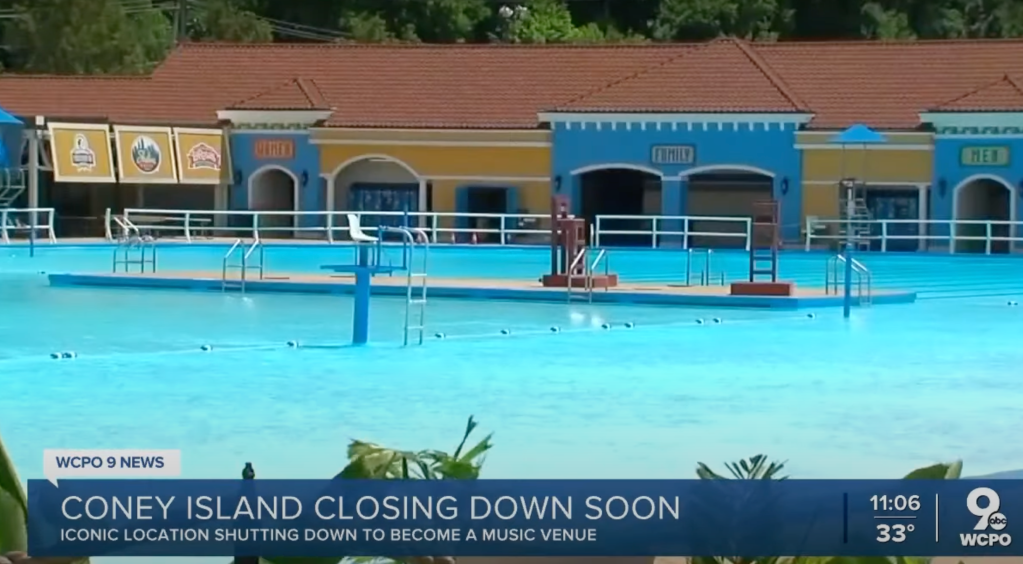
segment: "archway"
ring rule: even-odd
[[[958,220],[989,221],[1014,221],[1016,216],[1014,187],[1003,179],[992,175],[976,175],[964,180],[954,189],[953,198],[954,218]],[[985,224],[956,224],[955,229],[956,238],[970,237],[974,240],[956,240],[955,247],[956,252],[967,252],[982,253],[986,251],[986,240],[987,228]],[[992,225],[991,233],[993,237],[1010,237],[1014,233],[1010,225]],[[1009,253],[1011,246],[1011,241],[993,241],[991,245],[991,253]]]
[[[276,165],[267,165],[255,171],[250,175],[248,183],[248,209],[254,211],[285,211],[293,213],[285,214],[259,215],[259,226],[261,231],[266,230],[269,237],[281,237],[295,232],[287,233],[299,225],[296,213],[300,210],[297,178],[290,170]]]
[[[688,184],[685,209],[688,216],[721,217],[739,217],[746,218],[752,216],[755,203],[773,199],[773,173],[762,169],[740,165],[724,165],[694,168],[684,173]],[[743,237],[711,235],[689,236],[689,247],[694,248],[742,248],[746,244]],[[715,220],[694,220],[689,222],[689,231],[703,233],[745,233],[745,226],[742,222]]]
[[[594,225],[596,217],[601,215],[626,216],[661,215],[661,173],[655,169],[635,165],[621,164],[606,164],[573,171],[573,176],[577,176],[579,185],[580,210],[589,225]],[[601,246],[651,246],[652,234],[601,234],[600,241]],[[602,232],[629,231],[652,231],[651,222],[643,219],[603,219],[600,225]]]
[[[347,161],[338,166],[333,173],[332,194],[333,210],[361,213],[361,224],[368,227],[385,226],[401,226],[404,220],[400,212],[429,211],[429,204],[419,175],[406,163],[386,155],[363,155]],[[335,221],[335,225],[343,225],[344,219]]]

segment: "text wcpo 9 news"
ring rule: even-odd
[[[180,473],[180,453],[151,451],[149,461],[125,458],[126,471],[117,452],[83,461],[54,460],[45,480],[29,481],[29,537],[31,554],[41,556],[381,556],[447,555],[454,556],[642,556],[748,554],[866,556],[1009,556],[1023,554],[1014,544],[1009,519],[1023,512],[1023,482],[1008,480],[774,481],[700,480],[495,480],[457,481],[62,479],[71,476],[103,476],[102,471],[84,470],[76,475],[70,466],[115,466],[117,476],[173,476]]]

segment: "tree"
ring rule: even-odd
[[[27,0],[14,7],[16,15],[5,27],[4,34],[7,43],[22,61],[22,69],[29,72],[71,74],[139,73],[149,70],[153,64],[161,60],[171,45],[172,33],[169,20],[155,7],[133,9],[129,15],[118,0]]]
[[[198,9],[190,19],[188,26],[188,35],[192,40],[203,41],[220,41],[240,43],[248,43],[269,42],[273,40],[272,25],[253,12],[248,10],[229,0],[208,0],[198,5]]]

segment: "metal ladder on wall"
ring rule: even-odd
[[[409,335],[417,333],[416,344],[423,345],[426,328],[426,310],[428,287],[428,275],[430,240],[425,229],[413,227],[381,227],[382,230],[398,233],[403,238],[403,264],[406,270],[406,303],[403,332],[403,346],[408,346],[412,340]]]
[[[236,289],[245,294],[249,270],[256,270],[261,281],[265,274],[265,248],[258,236],[246,247],[242,239],[237,239],[224,255],[222,262],[222,292],[231,289]],[[229,273],[238,270],[238,280],[229,278]],[[239,261],[232,264],[231,259],[237,253],[239,257]]]
[[[872,276],[870,270],[859,261],[853,258],[851,264],[855,279],[857,304],[863,306],[870,306],[872,302]],[[837,295],[841,293],[840,286],[844,285],[844,267],[847,259],[843,254],[837,254],[828,259],[825,276],[825,295]]]
[[[594,272],[603,264],[605,278],[610,274],[610,259],[605,249],[600,249],[594,257],[592,261],[588,261],[590,247],[585,247],[580,252],[570,266],[568,272],[574,272],[576,267],[583,265],[584,269],[584,280],[583,293],[580,295],[574,291],[575,289],[570,275],[566,287],[566,297],[568,302],[572,302],[575,299],[582,299],[592,304],[594,289],[593,280]],[[610,288],[604,287],[605,293]]]
[[[147,235],[143,236],[137,226],[125,217],[121,216],[112,216],[118,228],[117,242],[113,251],[112,272],[116,274],[121,266],[125,274],[131,272],[133,266],[138,266],[138,273],[145,273],[148,264],[152,273],[156,273],[157,259],[157,249],[155,240]]]

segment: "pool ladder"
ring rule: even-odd
[[[569,274],[566,289],[567,302],[571,302],[575,299],[582,299],[592,303],[594,290],[594,272],[603,264],[604,277],[609,276],[610,268],[610,259],[605,249],[600,249],[594,257],[592,261],[588,260],[591,247],[583,247],[568,269]],[[576,293],[573,282],[575,277],[571,274],[581,265],[584,269],[583,276],[584,280],[583,293],[580,295]],[[609,288],[605,286],[603,291],[607,292]]]
[[[712,272],[713,256],[713,249],[695,249],[691,248],[687,250],[686,262],[685,283],[686,286],[693,286],[693,264],[695,258],[702,258],[702,267],[699,272],[699,286],[710,286],[713,282],[713,278],[717,278],[720,285],[725,286],[725,274],[723,270],[715,274]]]
[[[259,280],[263,280],[265,273],[265,248],[258,236],[246,247],[242,239],[236,239],[232,245],[225,254],[222,260],[222,292],[231,289],[236,289],[244,294],[246,290],[246,285],[249,270],[257,271]],[[239,271],[237,280],[230,278],[229,273],[235,270]],[[240,261],[232,263],[231,260],[237,251]]]
[[[150,268],[150,272],[155,273],[157,262],[157,247],[154,239],[148,235],[142,235],[138,227],[125,217],[121,216],[112,216],[113,220],[119,228],[117,240],[113,253],[112,272],[116,274],[120,266],[124,273],[130,273],[133,267],[138,267],[138,273],[145,273],[147,264]]]
[[[863,264],[853,257],[851,263],[856,289],[856,298],[858,305],[869,307],[872,303],[872,276],[870,270]],[[828,258],[825,275],[825,295],[837,295],[841,292],[840,288],[844,283],[844,268],[847,258],[841,253]]]
[[[403,328],[403,346],[408,346],[412,341],[421,346],[424,342],[426,327],[426,309],[428,288],[429,236],[424,229],[412,227],[387,227],[381,226],[380,231],[399,233],[403,241],[402,254],[402,262],[406,270],[406,303]]]

